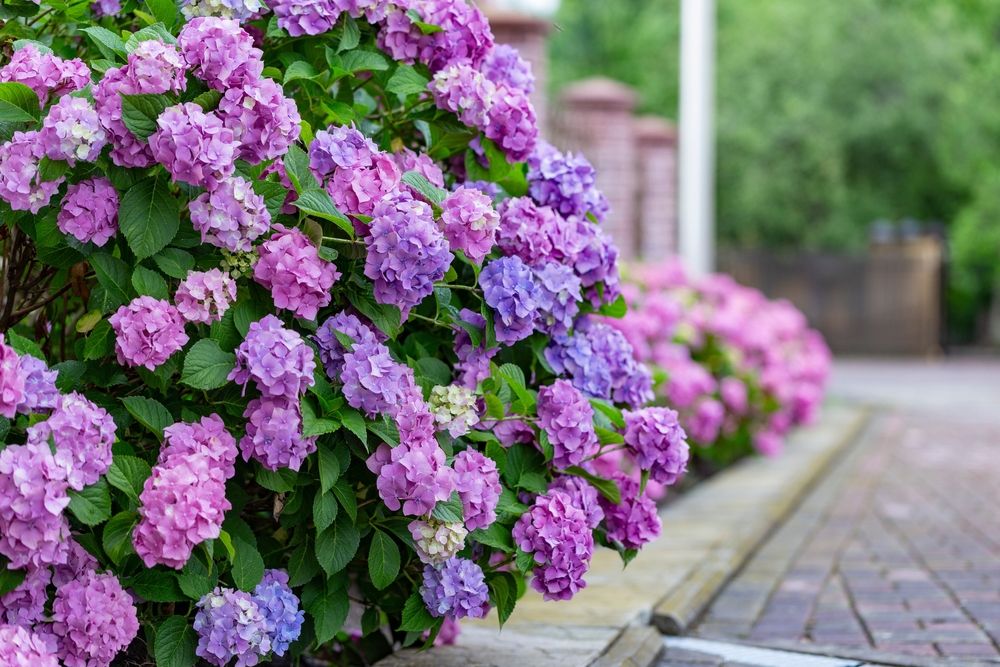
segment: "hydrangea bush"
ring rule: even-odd
[[[344,663],[372,662],[399,646],[455,639],[457,619],[495,614],[502,626],[529,585],[549,600],[567,600],[584,587],[595,547],[617,549],[626,563],[661,530],[651,492],[677,480],[685,470],[689,447],[675,411],[645,405],[653,399],[653,375],[612,320],[625,314],[615,246],[600,225],[609,212],[585,158],[561,153],[537,138],[530,69],[510,47],[496,46],[483,13],[463,0],[105,0],[77,2],[14,0],[0,7],[0,189],[3,255],[0,364],[0,650],[4,664],[106,667],[118,654],[124,664],[244,666],[305,653]]]
[[[696,281],[688,277],[679,262],[672,261],[658,266],[631,266],[622,291],[630,309],[622,319],[606,318],[606,322],[622,332],[633,348],[636,358],[655,369],[657,401],[678,411],[680,423],[694,447],[691,455],[710,472],[754,451],[769,457],[781,453],[785,436],[794,426],[810,423],[816,416],[830,369],[831,354],[819,332],[809,329],[805,316],[786,300],[770,301],[757,290],[739,285],[729,275],[715,274]],[[645,456],[640,449],[646,431],[637,431],[637,441],[625,440],[640,461]],[[650,424],[649,433],[659,433],[673,425]]]

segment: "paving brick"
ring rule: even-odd
[[[937,647],[944,656],[961,657],[966,656],[997,656],[998,652],[992,644],[960,644],[942,643],[938,642]]]

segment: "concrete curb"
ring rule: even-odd
[[[775,459],[750,458],[712,478],[661,511],[662,538],[648,545],[624,571],[617,553],[605,549],[596,551],[586,578],[588,586],[570,602],[544,603],[540,595],[529,589],[500,634],[494,619],[463,622],[458,645],[431,649],[421,654],[407,649],[377,663],[383,667],[650,667],[663,647],[659,635],[649,625],[652,620],[660,630],[677,632],[689,626],[754,550],[783,519],[830,462],[851,442],[868,418],[868,411],[847,405],[827,405],[821,422],[792,435],[786,454]]]

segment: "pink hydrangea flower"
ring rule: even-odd
[[[332,298],[330,288],[341,275],[333,263],[320,259],[317,248],[299,228],[286,229],[282,224],[274,225],[274,234],[258,248],[260,258],[254,267],[254,279],[270,291],[277,308],[291,310],[298,319],[315,320],[319,309],[329,304]]]
[[[746,384],[737,377],[730,376],[723,378],[720,382],[719,391],[722,399],[727,408],[736,414],[742,416],[747,413],[749,406],[748,390]]]
[[[499,215],[493,208],[491,199],[480,191],[462,186],[444,200],[441,205],[442,211],[440,222],[445,236],[453,249],[461,249],[472,262],[480,265],[496,242],[496,234],[500,221]]]
[[[223,316],[237,297],[236,283],[225,273],[215,268],[205,272],[190,271],[187,276],[179,285],[174,298],[177,310],[186,321],[208,324],[221,320]]]
[[[166,44],[160,39],[142,40],[129,55],[125,71],[136,89],[142,92],[161,94],[169,92],[179,93],[186,89],[185,73],[188,67],[177,47],[171,44]]]
[[[313,340],[319,349],[320,359],[329,378],[335,382],[341,383],[341,373],[344,366],[344,355],[348,352],[340,342],[336,335],[337,331],[346,336],[356,343],[376,344],[385,341],[386,337],[374,326],[362,321],[357,315],[342,311],[330,317],[318,328]]]
[[[53,566],[52,570],[51,583],[58,589],[72,581],[98,569],[99,562],[72,538],[70,541],[68,558],[66,563]]]
[[[284,96],[282,87],[271,79],[263,78],[258,81],[248,82],[239,87],[227,89],[219,105],[218,112],[227,128],[233,129],[235,139],[241,143],[237,157],[255,165],[265,160],[274,159],[285,154],[289,146],[299,138],[301,118],[294,100]]]
[[[495,461],[472,449],[467,449],[457,454],[453,463],[455,486],[462,503],[465,524],[468,530],[485,529],[497,519],[495,511],[502,488],[499,481],[499,473]]]
[[[191,456],[204,455],[209,461],[211,477],[216,481],[224,482],[235,475],[235,464],[238,454],[234,437],[227,430],[225,424],[218,415],[210,415],[201,418],[199,422],[188,423],[178,422],[169,426],[164,429],[164,445],[161,449],[157,462],[158,466],[169,466],[174,459],[184,459]]]
[[[685,416],[685,427],[693,440],[704,445],[710,445],[716,441],[725,416],[725,406],[719,401],[713,398],[704,398],[697,403],[693,413]]]
[[[81,243],[92,242],[99,247],[103,247],[118,231],[119,198],[116,189],[104,176],[69,185],[57,218],[57,225],[63,233],[72,235]]]
[[[0,415],[12,420],[16,416],[17,408],[25,399],[25,378],[20,365],[20,359],[14,349],[4,343],[3,334],[0,332]]]
[[[265,397],[284,397],[292,401],[297,400],[299,395],[315,383],[313,373],[315,369],[314,352],[297,332],[285,328],[279,319],[273,315],[268,315],[257,322],[251,323],[246,338],[236,351],[237,365],[227,378],[243,385],[252,379]]]
[[[47,587],[52,581],[52,573],[49,567],[38,567],[28,566],[24,580],[19,586],[0,597],[0,623],[23,626],[29,628],[45,620],[46,614],[45,607],[48,601]]]
[[[126,306],[122,306],[108,319],[116,334],[116,350],[118,361],[121,365],[142,366],[153,371],[187,343],[189,338],[184,331],[184,321],[177,309],[166,301],[147,296],[139,296]]]
[[[379,151],[372,158],[372,166],[356,166],[352,168],[338,168],[325,187],[340,211],[353,215],[373,216],[377,204],[384,198],[399,187],[401,175],[390,155]]]
[[[539,390],[537,407],[539,418],[539,424],[546,433],[554,451],[553,464],[560,469],[578,465],[597,452],[599,445],[593,422],[593,409],[588,400],[569,381],[560,379],[550,386],[543,387]]]
[[[545,601],[571,599],[575,593],[587,586],[583,577],[589,568],[594,546],[593,536],[585,512],[575,505],[571,496],[557,489],[548,495],[538,495],[530,511],[519,518],[512,531],[514,542],[522,551],[532,554],[535,562],[531,587],[542,594]]]
[[[57,657],[48,647],[42,638],[17,625],[0,625],[0,663],[8,667],[60,667]]]
[[[270,230],[271,217],[265,205],[264,198],[253,191],[252,184],[238,176],[221,180],[211,191],[202,193],[188,204],[193,227],[202,234],[202,242],[234,252],[252,250],[252,242]]]
[[[650,407],[635,411],[624,411],[625,427],[624,440],[639,470],[650,470],[650,478],[664,485],[674,484],[686,470],[686,466],[689,456],[689,450],[684,429],[679,425],[677,412],[666,407]]]
[[[52,160],[66,160],[71,167],[77,159],[94,163],[107,141],[107,134],[100,122],[97,112],[86,98],[64,97],[52,107],[44,119],[38,138],[44,148],[46,155]]]
[[[9,204],[13,210],[26,211],[37,214],[40,209],[48,205],[53,194],[57,191],[66,176],[60,176],[57,180],[41,181],[40,163],[45,154],[45,147],[39,137],[39,132],[34,130],[29,132],[14,132],[12,139],[0,145],[0,198]]]
[[[306,457],[317,450],[316,444],[317,436],[302,438],[302,419],[299,403],[280,396],[271,398],[256,399],[250,402],[243,416],[248,419],[246,426],[246,435],[240,440],[240,447],[244,460],[255,459],[272,472],[284,467],[298,472]]]
[[[24,380],[24,397],[17,407],[18,413],[29,414],[38,411],[51,409],[55,407],[59,396],[59,392],[55,385],[58,373],[49,369],[45,362],[30,355],[24,355],[20,360],[20,374]]]
[[[428,155],[416,152],[406,147],[402,148],[391,155],[401,174],[411,171],[423,175],[434,187],[445,188],[444,176],[440,167]],[[416,191],[411,189],[411,194],[416,195]]]
[[[406,393],[406,368],[392,359],[388,347],[375,341],[358,341],[350,352],[344,355],[344,366],[341,375],[344,395],[351,407],[363,410],[371,419],[379,414],[392,411]]]
[[[455,487],[452,469],[447,467],[445,453],[434,439],[401,444],[393,448],[383,443],[376,450],[367,461],[368,470],[379,476],[376,485],[380,496],[390,510],[399,511],[401,507],[404,515],[423,517],[431,513],[436,503],[449,499]]]
[[[595,529],[605,517],[604,511],[599,502],[600,495],[592,485],[582,478],[570,475],[559,475],[548,485],[548,492],[561,491],[570,496],[573,504],[583,510],[587,518],[588,527]]]
[[[65,60],[50,53],[41,53],[35,45],[29,44],[14,52],[9,63],[0,69],[0,82],[17,82],[26,85],[38,95],[40,103],[44,107],[49,97],[60,98],[71,92],[84,89],[90,82],[90,69],[79,59]]]
[[[214,112],[205,113],[200,106],[194,103],[183,103],[165,109],[156,120],[158,128],[148,139],[150,149],[155,160],[164,165],[175,181],[180,181],[196,186],[204,186],[210,190],[214,189],[219,182],[233,175],[235,168],[236,153],[240,145],[232,130],[226,127],[220,117]]]
[[[122,649],[126,648],[137,635],[139,628],[136,610],[131,596],[123,590],[117,577],[110,573],[99,574],[90,572],[58,588],[53,606],[53,621],[51,630],[57,639],[59,657],[66,667],[106,667]]]
[[[112,446],[116,438],[116,425],[108,413],[78,393],[74,392],[66,395],[61,395],[51,416],[46,420],[27,428],[28,442],[45,448],[51,439],[56,448],[55,459],[68,470],[67,482],[70,488],[80,491],[85,487],[96,483],[100,477],[108,472],[112,463]]]
[[[185,24],[178,36],[178,45],[185,60],[192,69],[194,75],[216,90],[225,91],[259,79],[263,70],[262,51],[253,47],[253,38],[241,28],[236,20],[214,17],[198,17]]]
[[[602,496],[599,500],[604,510],[608,540],[620,542],[627,549],[637,549],[661,536],[661,522],[654,502],[646,494],[640,494],[640,483],[620,471],[614,474],[613,478],[621,492],[621,504],[612,503]]]

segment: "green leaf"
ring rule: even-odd
[[[172,379],[179,367],[181,354],[174,354],[152,372],[142,366],[137,367],[136,370],[144,382],[150,387],[158,390],[166,396],[169,388],[174,384]]]
[[[39,166],[39,177],[40,181],[47,182],[55,181],[61,178],[69,171],[70,167],[66,160],[53,160],[47,157],[43,157]]]
[[[69,509],[85,525],[94,526],[104,522],[111,518],[111,500],[107,482],[102,476],[96,483],[86,487],[80,492],[70,489],[67,492],[70,498]]]
[[[332,487],[332,491],[352,521],[357,520],[357,498],[353,490],[347,480],[342,478]]]
[[[570,466],[563,471],[566,473],[580,477],[588,481],[600,493],[608,500],[615,505],[621,504],[621,493],[616,483],[612,480],[605,479],[592,474],[582,468],[575,466]]]
[[[288,571],[289,575],[289,586],[296,587],[303,585],[311,580],[321,569],[315,557],[309,540],[305,540],[293,551],[289,557]]]
[[[104,550],[113,563],[120,564],[126,556],[134,553],[133,540],[133,531],[140,518],[137,512],[130,510],[118,513],[104,525],[102,541]]]
[[[94,253],[87,259],[94,269],[99,283],[104,287],[110,297],[122,305],[129,303],[133,295],[133,290],[129,276],[129,267],[121,260],[103,253]]]
[[[320,189],[320,184],[312,173],[309,167],[309,159],[306,153],[296,145],[292,144],[283,159],[287,174],[297,193],[301,194],[308,190],[315,190]]]
[[[333,494],[324,492],[315,496],[313,506],[313,519],[317,533],[321,533],[327,529],[337,518],[339,506]]]
[[[355,409],[348,407],[342,407],[339,413],[343,425],[361,440],[363,444],[367,447],[367,425],[362,415]]]
[[[488,588],[491,600],[498,613],[499,624],[501,629],[515,608],[517,597],[517,584],[513,575],[508,572],[498,572],[492,574],[487,581]]]
[[[435,505],[432,514],[432,516],[442,521],[449,522],[459,522],[463,521],[463,507],[458,495],[457,491],[453,491],[451,497],[446,501],[438,501]]]
[[[222,98],[222,94],[218,91],[214,90],[210,90],[196,96],[192,101],[194,103],[199,105],[205,113],[207,113],[216,110]]]
[[[406,16],[410,19],[411,23],[419,28],[424,35],[436,33],[445,31],[442,27],[424,22],[418,12],[414,9],[406,10]]]
[[[157,667],[193,667],[199,659],[196,654],[197,642],[197,634],[184,616],[168,616],[157,630],[154,652]]]
[[[451,381],[451,371],[447,364],[439,359],[430,357],[426,357],[418,360],[416,364],[421,375],[433,381],[436,385],[443,386],[449,385]]]
[[[542,454],[535,449],[522,443],[516,443],[507,449],[507,458],[504,473],[504,478],[511,487],[517,487],[522,485],[522,477],[530,473],[537,473],[545,468]]]
[[[348,296],[350,303],[361,312],[392,340],[397,337],[401,329],[401,320],[400,311],[397,306],[379,304],[375,301],[373,293],[367,291],[363,293],[355,291],[349,291]],[[372,286],[367,285],[369,291]]]
[[[169,296],[167,285],[165,280],[160,274],[138,265],[134,270],[131,281],[133,286],[138,294],[150,296],[156,299],[167,300]]]
[[[397,447],[400,443],[400,438],[397,426],[394,421],[386,416],[380,420],[367,421],[367,429],[376,436],[391,447]]]
[[[615,431],[609,430],[595,425],[595,431],[600,441],[601,445],[605,445],[624,444],[624,440],[623,436]]]
[[[307,612],[313,617],[317,644],[322,644],[328,642],[341,630],[350,610],[350,602],[347,590],[342,586],[332,586],[326,585],[322,593],[314,597],[307,598],[303,595],[303,605]]]
[[[37,344],[33,341],[18,334],[13,329],[9,329],[6,333],[8,343],[18,355],[30,355],[41,361],[45,361],[45,357]]]
[[[497,397],[491,394],[486,394],[484,397],[486,404],[488,417],[494,419],[502,419],[505,415],[505,408],[504,406]]]
[[[218,541],[222,543],[227,553],[229,561],[232,561],[235,557],[235,550],[232,539],[227,531],[221,529]]]
[[[163,111],[174,104],[170,98],[161,94],[135,94],[131,95],[119,93],[122,99],[122,121],[128,130],[137,138],[144,141],[157,130],[157,120]]]
[[[339,421],[317,417],[312,402],[303,398],[300,402],[302,417],[302,437],[309,437],[321,435],[338,431],[341,425]]]
[[[280,215],[289,191],[281,184],[282,183],[263,180],[253,181],[252,186],[254,193],[264,198],[264,202],[267,209],[273,219]]]
[[[114,344],[115,338],[113,330],[110,324],[107,320],[100,320],[85,341],[83,360],[93,360],[100,359],[112,353],[114,349]]]
[[[173,417],[165,407],[155,400],[139,396],[133,396],[122,399],[126,408],[140,423],[157,436],[162,443],[164,429],[174,423]]]
[[[506,466],[507,456],[506,449],[502,444],[497,441],[491,441],[486,443],[486,456],[496,462],[499,473],[503,475]]]
[[[499,367],[499,371],[502,376],[514,385],[520,386],[523,390],[525,386],[525,378],[522,369],[516,365],[507,363]]]
[[[538,434],[537,440],[538,440],[539,447],[543,454],[546,461],[551,461],[554,457],[554,447],[549,440],[548,433],[542,428],[540,428]]]
[[[106,477],[109,483],[123,492],[132,500],[138,504],[139,496],[142,492],[144,483],[151,474],[151,469],[148,463],[138,458],[130,456],[115,456]]]
[[[4,595],[12,591],[22,584],[27,576],[25,570],[12,570],[8,569],[6,564],[10,561],[4,558],[5,563],[0,566],[0,596]]]
[[[333,525],[329,527],[317,536],[315,551],[316,559],[329,577],[344,569],[356,553],[360,543],[360,535],[357,529],[345,514],[340,516]]]
[[[386,533],[376,530],[373,533],[368,559],[369,571],[373,585],[380,590],[386,588],[395,580],[399,573],[400,563],[400,555],[398,547],[393,539]]]
[[[393,74],[386,85],[386,90],[396,94],[401,98],[405,98],[412,94],[417,94],[426,93],[428,89],[429,79],[418,73],[412,66],[400,65]]]
[[[493,522],[487,529],[477,529],[469,533],[468,537],[473,540],[490,547],[501,550],[507,553],[513,553],[515,549],[510,529],[505,527],[498,522]]]
[[[236,356],[232,353],[223,351],[215,340],[209,339],[202,339],[193,345],[186,355],[181,376],[181,382],[195,389],[209,390],[224,386],[227,382],[227,377],[236,365]]]
[[[211,577],[200,573],[190,573],[178,575],[178,583],[183,593],[188,597],[194,600],[199,600],[206,595],[212,592],[218,581],[218,576],[217,571],[214,571]]]
[[[290,82],[296,79],[310,79],[315,78],[318,74],[313,66],[308,61],[297,61],[289,65],[285,72],[282,83],[286,85]]]
[[[195,268],[195,259],[191,254],[183,250],[176,248],[166,248],[151,258],[162,272],[171,277],[182,280],[186,278],[188,273]]]
[[[277,471],[271,471],[258,464],[255,469],[255,480],[263,487],[276,493],[286,493],[291,492],[294,488],[294,481],[296,473],[286,468],[281,469]]]
[[[602,413],[608,417],[614,426],[624,429],[625,423],[623,415],[621,411],[606,400],[602,399],[591,398],[589,401],[594,409]]]
[[[355,233],[352,224],[336,207],[328,192],[322,189],[311,189],[300,193],[298,199],[292,204],[297,208],[305,213],[331,221],[353,238]]]
[[[389,63],[385,57],[381,54],[373,51],[355,50],[351,50],[341,54],[342,65],[340,66],[346,71],[352,73],[363,70],[378,71],[383,71],[389,69]]]
[[[269,313],[267,306],[256,299],[249,299],[239,302],[234,309],[234,323],[241,336],[245,337],[248,333],[250,324],[259,321]]]
[[[146,5],[149,9],[151,14],[157,21],[162,23],[166,26],[173,26],[176,20],[176,7],[173,0],[145,0]]]
[[[321,486],[321,493],[324,494],[332,488],[337,481],[341,474],[341,469],[339,459],[335,451],[325,444],[319,444],[318,451],[319,467]]]
[[[270,39],[280,39],[289,37],[288,33],[277,25],[277,16],[272,15],[268,22],[266,35],[265,36]],[[264,76],[267,76],[266,72]]]
[[[609,304],[602,305],[598,312],[599,314],[614,318],[623,318],[627,312],[628,308],[624,296],[619,294],[615,301]]]
[[[231,573],[234,582],[239,589],[250,593],[262,581],[264,574],[264,562],[256,548],[242,540],[236,538],[233,542],[235,554],[232,560],[232,568]]]
[[[515,557],[515,563],[519,571],[526,575],[533,568],[536,563],[532,553],[525,552],[518,548]]]
[[[54,365],[50,368],[57,371],[58,375],[55,383],[57,388],[64,393],[71,391],[80,380],[87,370],[87,364],[79,361],[69,360]]]
[[[178,199],[171,194],[166,175],[158,171],[155,176],[140,182],[126,192],[121,200],[119,216],[119,226],[130,247],[139,260],[154,255],[163,249],[176,236],[179,226]]]
[[[0,121],[18,123],[34,122],[40,120],[40,109],[38,97],[32,89],[22,83],[12,82],[0,83]]]
[[[102,320],[102,312],[95,310],[93,310],[78,319],[75,327],[77,332],[87,334]]]
[[[343,33],[338,49],[338,52],[348,51],[357,47],[360,41],[361,32],[355,19],[348,14],[344,20]]]
[[[402,622],[398,630],[409,632],[422,632],[431,628],[438,621],[428,612],[422,598],[419,593],[415,591],[407,600],[404,607],[402,617]]]

